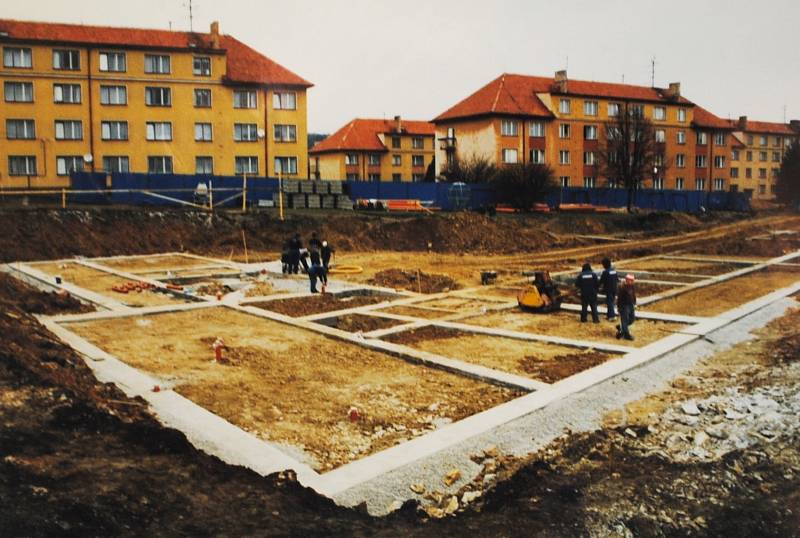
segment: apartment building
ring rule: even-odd
[[[679,83],[670,84],[668,88],[655,88],[611,83],[569,80],[565,71],[559,71],[552,78],[505,73],[435,118],[437,146],[437,174],[454,157],[464,158],[472,155],[484,157],[499,165],[532,162],[550,164],[563,186],[608,186],[608,179],[601,177],[598,155],[607,124],[625,107],[632,108],[653,121],[657,141],[663,149],[663,157],[644,187],[675,189],[709,190],[727,188],[728,172],[722,164],[727,156],[720,149],[729,145],[731,126],[704,110],[695,118],[696,105],[681,95]]]
[[[279,171],[290,177],[307,178],[307,91],[313,84],[234,38],[220,33],[218,23],[212,23],[209,33],[197,33],[0,20],[0,44],[4,58],[0,71],[4,105],[0,109],[0,187],[58,187],[68,185],[70,170],[233,175],[237,174],[274,175]]]
[[[794,120],[789,123],[776,123],[748,120],[747,116],[742,116],[737,120],[727,120],[737,142],[737,147],[732,149],[730,157],[730,171],[732,187],[739,191],[750,192],[755,199],[774,199],[777,177],[785,151],[792,143],[800,139],[800,121]]]
[[[317,143],[310,151],[310,164],[313,176],[319,179],[337,180],[342,179],[368,181],[422,181],[429,166],[433,163],[435,154],[434,125],[428,122],[403,120],[399,115],[392,120],[374,119],[354,119],[325,139]]]

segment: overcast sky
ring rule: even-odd
[[[616,82],[650,85],[652,56],[656,58],[655,81],[658,87],[679,80],[685,96],[724,118],[742,115],[766,121],[783,121],[785,105],[787,119],[800,118],[800,50],[797,33],[800,10],[799,0],[601,0],[193,0],[195,30],[207,31],[210,21],[219,20],[222,33],[231,34],[314,83],[309,96],[309,130],[330,133],[354,117],[388,117],[398,114],[409,119],[431,119],[503,72],[546,75],[567,67],[570,78]],[[123,26],[189,29],[188,0],[0,0],[0,18]]]

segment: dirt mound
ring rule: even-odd
[[[356,314],[354,315],[340,316],[337,320],[335,327],[342,330],[350,332],[368,332],[391,327],[404,323],[400,321],[391,319]]]
[[[399,344],[410,345],[425,341],[453,338],[457,338],[465,334],[461,331],[434,326],[429,326],[389,335],[384,338],[388,341]]]
[[[8,297],[14,297],[19,307],[27,313],[49,315],[90,312],[95,310],[92,306],[84,304],[67,293],[45,292],[32,287],[5,273],[0,273],[0,295]]]
[[[341,297],[333,294],[326,293],[311,296],[252,303],[250,305],[293,317],[301,317],[309,315],[340,310],[373,304],[386,301],[387,297],[361,295]]]
[[[460,285],[453,279],[447,275],[435,274],[431,274],[423,272],[405,271],[398,269],[388,269],[377,273],[368,282],[371,284],[378,286],[396,289],[404,289],[416,292],[425,293],[435,293],[459,289]]]

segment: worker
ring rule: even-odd
[[[606,311],[607,320],[613,320],[617,317],[614,308],[618,286],[618,275],[616,270],[607,256],[601,261],[604,269],[600,277],[600,286],[601,292],[605,294],[607,311]]]
[[[322,241],[321,256],[322,264],[326,271],[326,273],[329,269],[331,257],[335,250],[331,247],[327,241]]]
[[[308,247],[309,249],[313,249],[315,248],[319,250],[322,246],[322,243],[318,237],[316,232],[312,232],[311,237],[309,240]]]
[[[289,240],[289,251],[290,269],[290,273],[298,274],[299,270],[299,266],[301,259],[301,255],[300,251],[302,247],[302,242],[299,233],[295,233],[292,239]]]
[[[630,332],[630,326],[635,322],[635,307],[636,303],[635,284],[635,278],[633,274],[627,274],[619,290],[617,301],[617,305],[619,310],[620,324],[616,326],[617,330],[617,339],[623,338],[627,340],[632,340],[634,339]]]
[[[599,319],[597,305],[597,298],[599,282],[597,274],[593,272],[590,263],[585,263],[582,267],[582,271],[578,276],[575,283],[580,293],[581,301],[581,322],[587,322],[587,309],[591,308],[593,323],[599,323]]]
[[[319,250],[315,248],[311,248],[309,252],[310,260],[311,263],[308,272],[310,283],[310,289],[311,293],[318,293],[316,287],[317,279],[319,279],[322,284],[323,293],[325,292],[327,285],[327,270],[323,267]]]
[[[284,242],[281,254],[282,273],[286,274],[290,273],[291,269],[291,258],[289,242],[288,240]]]

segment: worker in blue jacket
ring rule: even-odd
[[[608,321],[616,319],[615,302],[618,289],[619,278],[616,270],[607,256],[602,262],[604,269],[600,277],[600,291],[605,294],[607,311],[606,313]]]
[[[588,307],[590,307],[592,312],[592,318],[594,323],[599,323],[598,309],[597,306],[599,282],[597,274],[593,272],[590,264],[586,263],[582,266],[582,270],[576,279],[576,286],[579,291],[581,299],[581,322],[587,322]]]

